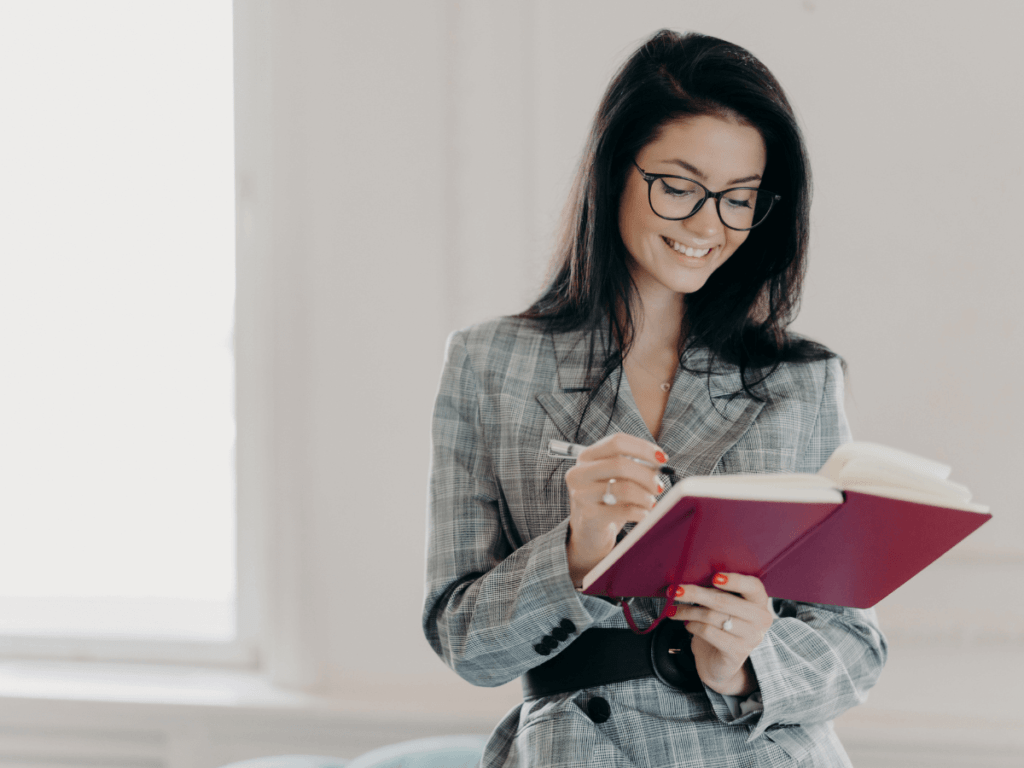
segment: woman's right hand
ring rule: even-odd
[[[655,495],[664,490],[657,478],[657,470],[634,461],[630,457],[636,457],[657,466],[664,464],[667,458],[657,445],[626,433],[617,433],[606,437],[579,452],[576,465],[567,471],[565,478],[570,500],[569,538],[567,544],[567,553],[570,575],[575,585],[580,585],[585,574],[610,552],[615,544],[618,533],[626,523],[641,521],[656,503]],[[612,505],[605,504],[602,499],[608,491],[618,500]],[[614,481],[609,488],[609,479]]]

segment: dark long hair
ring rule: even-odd
[[[621,363],[634,340],[637,293],[628,269],[629,255],[618,230],[618,209],[627,174],[635,157],[670,120],[705,115],[736,119],[758,129],[766,145],[767,161],[761,184],[782,197],[765,222],[753,230],[733,255],[712,274],[700,290],[687,296],[680,342],[680,366],[688,366],[689,351],[709,350],[712,358],[739,367],[744,392],[758,398],[754,388],[784,362],[819,360],[834,356],[830,349],[786,332],[797,310],[806,261],[811,183],[805,145],[790,104],[778,82],[762,63],[742,47],[705,35],[660,30],[639,47],[611,81],[596,113],[565,209],[553,261],[553,276],[540,297],[519,317],[536,319],[552,332],[586,329],[606,330],[612,343],[603,347],[615,351],[599,360],[592,349],[589,368],[595,390]]]

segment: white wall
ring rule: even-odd
[[[855,436],[929,455],[952,464],[956,478],[994,509],[996,518],[956,551],[958,582],[1003,584],[1012,592],[1024,587],[1024,510],[1010,478],[1024,461],[1024,414],[1014,396],[1024,368],[1018,355],[1024,322],[1016,309],[1024,268],[1016,233],[1015,177],[1024,167],[1024,153],[1019,138],[1024,109],[1019,81],[1024,59],[1014,40],[1024,9],[1017,3],[915,2],[644,3],[627,6],[612,2],[536,3],[532,56],[534,145],[538,177],[534,196],[536,226],[549,233],[591,114],[613,70],[643,38],[661,25],[720,36],[750,48],[777,75],[794,104],[808,140],[815,180],[810,268],[797,330],[829,344],[849,361],[848,408]],[[946,620],[947,582],[937,569],[890,598],[883,609],[891,632],[999,635],[1024,640],[1024,602],[957,593],[958,599],[972,605],[967,625]],[[1013,563],[1013,575],[993,578],[981,565]],[[921,599],[935,609],[928,617],[918,614]]]
[[[463,683],[434,657],[419,631],[430,413],[448,331],[526,305],[540,284],[553,226],[593,110],[612,72],[641,39],[662,26],[703,31],[746,45],[778,75],[796,106],[810,145],[816,180],[811,268],[798,329],[835,347],[850,363],[848,407],[856,435],[947,460],[997,516],[981,532],[879,606],[892,641],[891,660],[869,702],[836,724],[857,766],[1021,765],[1024,718],[1016,701],[1024,675],[1024,516],[1014,488],[1024,423],[1013,385],[1022,379],[1017,300],[1023,269],[1015,235],[1024,59],[1016,39],[1024,11],[1018,2],[711,2],[582,0],[333,2],[329,0],[247,0],[235,4],[238,194],[239,450],[243,635],[267,639],[262,658],[273,682],[321,695],[292,695],[237,672],[130,665],[0,663],[0,764],[201,767],[273,752],[323,752],[345,757],[380,743],[436,732],[483,731],[520,698],[517,684],[486,691]]]
[[[1021,460],[1022,418],[1014,387],[1024,373],[1018,352],[1022,323],[1016,305],[1023,270],[1016,235],[1017,180],[1024,158],[1019,141],[1022,6],[1015,3],[857,2],[619,2],[587,0],[507,3],[427,2],[358,3],[250,1],[236,5],[236,23],[254,34],[239,40],[239,238],[240,312],[269,308],[266,336],[240,340],[240,355],[264,373],[239,391],[266,449],[240,458],[241,471],[266,483],[267,506],[252,498],[248,514],[264,515],[268,561],[277,564],[275,597],[264,607],[271,667],[281,681],[336,690],[374,690],[383,702],[436,701],[439,709],[497,713],[518,699],[518,687],[481,691],[459,681],[435,659],[419,632],[429,419],[446,333],[453,328],[524,307],[539,284],[552,228],[592,113],[611,73],[643,37],[662,26],[703,31],[747,46],[779,76],[805,125],[816,181],[810,274],[798,329],[833,346],[851,365],[849,409],[856,435],[944,459],[997,517],[971,541],[885,602],[881,612],[896,641],[892,664],[860,723],[893,724],[887,712],[920,713],[931,706],[956,722],[1006,692],[1005,674],[1021,679],[1024,642],[1024,516],[1012,486]],[[961,695],[946,705],[940,680],[961,674]],[[940,649],[931,667],[918,650],[936,642]],[[305,642],[315,651],[300,660],[292,650]],[[1013,726],[1008,704],[994,722]],[[980,655],[991,661],[988,673],[972,664]]]

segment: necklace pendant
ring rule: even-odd
[[[671,387],[671,383],[670,382],[666,382],[660,385],[660,386],[663,392],[664,392],[668,393]]]

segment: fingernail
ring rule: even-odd
[[[650,504],[652,508],[656,505],[657,501],[657,500],[654,496],[650,496]]]
[[[667,457],[665,453],[659,450],[655,454],[656,461],[663,464],[667,461]]]
[[[682,586],[680,586],[676,588],[674,595],[675,598],[682,597],[685,593],[685,588]]]
[[[677,612],[677,606],[672,605],[667,608],[666,612],[666,616],[670,617],[675,615]]]
[[[675,592],[672,586],[670,585],[666,590],[666,596],[670,598],[674,596]]]
[[[682,622],[684,626],[687,626],[689,624],[689,620],[685,620]]]
[[[724,585],[728,583],[728,578],[725,574],[717,573],[713,578],[713,583],[717,585]]]
[[[658,481],[657,487],[657,491],[659,494],[664,492],[664,487],[662,483]]]

